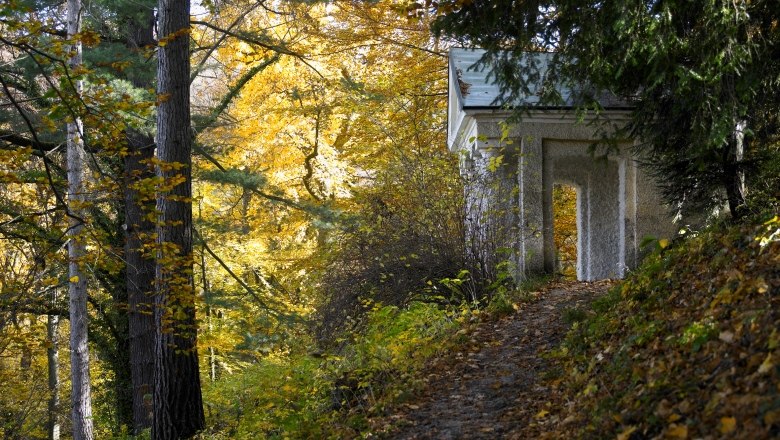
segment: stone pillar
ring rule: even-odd
[[[550,157],[549,152],[550,147],[543,142],[542,143],[543,152],[542,157],[542,166],[543,216],[542,226],[543,242],[543,262],[545,272],[551,273],[555,271],[557,252],[554,240],[554,223],[553,192],[557,171],[555,161]]]
[[[577,207],[578,241],[578,262],[577,266],[578,276],[578,280],[582,281],[591,279],[591,251],[590,247],[591,241],[591,231],[590,222],[591,218],[590,203],[591,196],[590,173],[587,173],[582,180],[580,186],[580,191],[578,192]]]
[[[622,155],[617,158],[618,164],[618,216],[617,220],[618,224],[618,262],[617,275],[619,279],[625,277],[626,263],[626,224],[625,220],[626,214],[626,175],[627,169],[626,160]]]
[[[626,268],[623,275],[624,277],[627,270],[635,268],[637,264],[638,251],[637,224],[637,213],[636,209],[637,205],[637,165],[636,161],[632,159],[629,153],[626,153],[625,162],[625,182],[624,201],[625,205],[624,218],[624,228],[625,234],[624,238],[625,258],[625,262]]]
[[[615,161],[598,161],[593,161],[591,177],[589,204],[590,220],[590,272],[588,280],[611,278],[617,278],[619,270],[619,243],[621,238],[619,234],[620,229],[619,224],[623,220],[619,215],[619,188],[618,165]]]
[[[525,277],[534,272],[541,272],[545,270],[544,247],[544,217],[543,204],[544,198],[542,138],[522,137],[520,143],[520,154],[518,164],[519,203],[519,220],[520,242],[518,260],[518,269],[521,277]]]
[[[501,148],[496,139],[481,141],[472,151],[470,158],[463,163],[469,171],[463,176],[467,178],[466,204],[467,208],[467,227],[468,251],[479,265],[486,276],[493,277],[497,275],[496,270],[498,264],[508,261],[514,264],[517,258],[518,236],[517,177],[517,156],[515,151],[510,148]]]

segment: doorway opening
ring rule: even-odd
[[[553,236],[556,252],[556,272],[560,274],[567,279],[577,280],[578,228],[577,202],[578,188],[572,185],[561,183],[555,183],[553,189]]]

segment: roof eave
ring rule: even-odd
[[[518,110],[543,110],[541,111],[550,110],[574,110],[578,108],[574,106],[559,106],[551,105],[539,106],[535,105],[521,106],[469,106],[461,105],[461,109],[464,111],[474,110],[475,111],[503,111],[510,112]],[[636,107],[630,106],[606,106],[601,109],[608,111],[631,111]]]

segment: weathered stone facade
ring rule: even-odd
[[[556,251],[553,239],[553,184],[566,183],[577,188],[577,276],[581,281],[624,277],[628,269],[635,267],[641,258],[640,242],[645,236],[672,237],[676,231],[669,209],[663,202],[652,179],[638,165],[632,154],[632,140],[618,143],[616,150],[606,157],[594,156],[588,149],[600,136],[587,117],[580,121],[571,106],[530,110],[518,123],[506,124],[512,112],[491,103],[498,94],[497,88],[488,84],[486,72],[466,71],[480,57],[478,52],[453,48],[450,57],[450,77],[448,142],[450,150],[461,154],[461,171],[467,182],[467,217],[470,241],[479,243],[473,250],[487,260],[499,249],[509,250],[505,258],[512,261],[517,279],[535,272],[552,272],[555,268]],[[627,109],[616,106],[601,113],[614,125],[626,121]]]

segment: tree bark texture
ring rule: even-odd
[[[94,438],[93,431],[89,363],[88,336],[87,286],[82,266],[86,250],[83,238],[84,228],[83,220],[85,211],[84,204],[87,200],[85,186],[86,155],[83,142],[83,127],[80,119],[76,118],[67,124],[67,163],[69,226],[68,232],[69,278],[70,345],[71,357],[71,395],[73,436],[74,440],[90,440]],[[72,38],[80,32],[81,0],[67,0],[68,37]],[[81,65],[81,42],[76,42],[72,48],[73,55],[69,62],[71,70]],[[75,81],[76,95],[81,93],[81,81]]]
[[[206,252],[203,248],[200,253],[201,257],[201,275],[203,287],[203,293],[205,305],[205,310],[207,330],[210,335],[213,331],[213,313],[211,305],[211,300],[210,287],[207,275],[207,265],[205,256]],[[212,383],[217,380],[217,360],[215,347],[208,345],[208,360],[209,378]]]
[[[191,160],[192,142],[190,124],[189,82],[189,0],[158,0],[158,75],[157,150],[158,160],[156,172],[162,183],[157,198],[158,221],[157,228],[157,263],[156,270],[154,407],[152,433],[153,439],[172,439],[189,438],[205,426],[196,345],[195,298],[193,286]]]
[[[60,384],[58,373],[59,367],[59,315],[53,314],[47,315],[47,336],[49,345],[47,349],[48,383],[49,396],[48,405],[48,415],[47,428],[49,440],[60,440],[60,429],[59,410],[60,402],[59,398]],[[54,289],[52,296],[52,304],[56,306],[58,290]]]
[[[154,317],[154,297],[155,263],[154,256],[143,250],[144,245],[152,244],[156,225],[147,216],[155,211],[154,194],[141,194],[136,188],[136,183],[155,177],[151,164],[155,148],[153,136],[128,128],[126,134],[128,155],[124,159],[125,239],[126,286],[128,307],[128,368],[131,376],[132,422],[133,432],[137,435],[146,429],[151,429],[153,404],[154,354],[155,322]],[[129,51],[138,53],[141,48],[154,45],[155,14],[152,7],[141,17],[127,17],[126,44]],[[129,79],[137,88],[148,88],[152,86],[144,75],[129,75]]]
[[[154,348],[155,334],[154,301],[155,262],[153,257],[145,254],[143,247],[151,238],[155,230],[154,222],[150,221],[146,215],[154,211],[154,200],[147,200],[148,194],[139,194],[134,185],[141,180],[154,177],[149,162],[154,152],[154,143],[152,137],[128,131],[128,154],[125,158],[125,211],[126,239],[125,243],[126,283],[128,298],[129,344],[129,354],[132,385],[133,432],[137,434],[151,427],[154,368]]]
[[[743,120],[736,122],[734,131],[727,144],[724,165],[724,184],[726,191],[729,208],[733,219],[738,219],[744,216],[745,212],[747,191],[743,161],[745,148],[744,143],[746,124]]]

